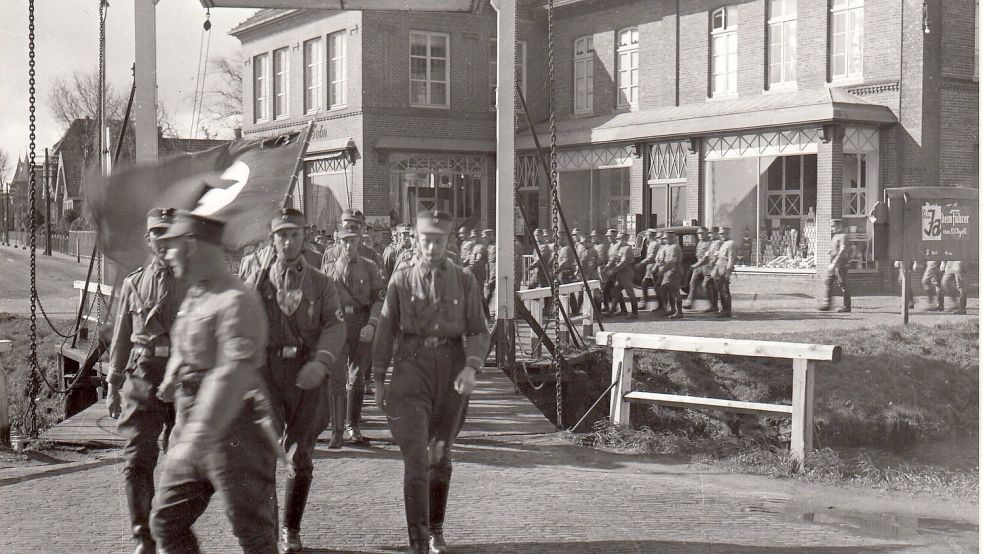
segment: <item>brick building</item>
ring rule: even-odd
[[[828,258],[830,218],[843,218],[850,231],[852,269],[861,281],[879,287],[891,279],[892,269],[869,259],[867,212],[886,187],[931,184],[976,186],[978,179],[978,3],[974,0],[919,1],[913,0],[557,0],[554,14],[559,192],[570,224],[585,229],[657,227],[691,221],[732,227],[740,257],[737,281],[794,290],[815,286]],[[303,205],[320,225],[331,225],[342,208],[352,205],[380,223],[409,220],[418,208],[439,205],[472,226],[488,226],[494,217],[494,10],[487,6],[472,14],[417,14],[262,10],[232,31],[246,50],[244,130],[247,136],[300,128],[311,118],[318,122],[305,166]],[[545,1],[523,3],[518,20],[520,80],[524,85],[541,142],[548,146]],[[537,220],[547,222],[547,195],[535,163],[530,129],[517,138],[519,201],[538,208]]]

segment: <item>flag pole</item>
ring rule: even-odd
[[[303,133],[303,143],[298,155],[291,177],[291,181],[287,191],[285,194],[282,207],[285,208],[289,207],[293,199],[293,193],[295,189],[303,163],[303,159],[309,146],[311,133],[314,125],[314,120],[311,120]]]

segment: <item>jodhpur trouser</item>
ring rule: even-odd
[[[163,429],[165,449],[175,418],[174,403],[165,403],[155,396],[163,377],[167,361],[167,357],[153,357],[146,354],[140,354],[132,371],[128,371],[121,389],[122,411],[117,427],[118,431],[126,440],[123,451],[125,460],[124,475],[126,494],[131,520],[131,528],[134,538],[146,540],[151,538],[149,521],[154,489],[153,475],[159,455],[158,439]]]
[[[848,271],[846,266],[837,266],[827,273],[825,284],[825,293],[824,302],[826,306],[831,305],[834,288],[839,288],[843,298],[843,305],[846,309],[851,307],[851,298],[849,290],[848,277]]]
[[[394,358],[394,368],[387,395],[386,408],[388,423],[404,459],[404,500],[410,543],[426,543],[431,530],[442,531],[452,470],[450,449],[463,423],[467,407],[467,400],[453,390],[453,382],[465,365],[464,347],[459,339],[434,348],[423,347],[422,340],[402,340]]]
[[[275,481],[276,453],[256,422],[257,414],[248,400],[221,441],[187,459],[165,458],[151,518],[151,528],[159,553],[199,553],[198,544],[191,527],[206,509],[213,493],[221,495],[233,531],[244,553],[276,554],[277,548]],[[178,414],[172,445],[180,442],[182,427],[194,409],[194,395],[179,394],[176,405]]]

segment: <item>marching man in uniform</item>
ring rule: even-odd
[[[470,272],[446,260],[445,249],[454,218],[447,212],[435,211],[418,213],[417,225],[419,254],[412,263],[398,268],[389,283],[373,350],[377,405],[386,413],[390,428],[404,458],[404,500],[411,551],[415,553],[446,552],[443,526],[451,475],[451,446],[463,423],[468,397],[475,389],[475,378],[484,362],[490,339],[482,308],[481,285]],[[386,368],[395,359],[391,383],[385,386]]]
[[[323,429],[325,377],[330,373],[329,384],[342,383],[342,369],[336,355],[342,351],[346,328],[335,284],[306,261],[304,253],[307,240],[304,215],[300,211],[288,208],[281,211],[271,220],[271,235],[276,257],[273,261],[246,278],[246,283],[257,291],[264,306],[269,336],[265,365],[261,372],[278,431],[292,471],[286,482],[283,520],[280,532],[281,552],[301,552],[300,527],[312,481],[313,464],[312,459],[318,436]],[[342,395],[342,421],[344,399]]]
[[[355,232],[342,231],[338,237],[344,250],[343,256],[325,268],[326,272],[336,283],[347,322],[347,331],[345,341],[345,354],[348,374],[346,383],[347,397],[332,393],[332,420],[337,421],[347,421],[345,428],[345,438],[354,442],[364,442],[360,430],[360,420],[365,391],[365,378],[371,364],[372,354],[371,350],[373,336],[379,322],[379,317],[385,292],[385,284],[379,269],[373,261],[359,254],[360,236]],[[340,447],[342,438],[336,424],[329,447]],[[347,415],[344,407],[347,403]]]
[[[176,276],[190,285],[172,330],[172,350],[164,378],[157,393],[162,401],[176,401],[177,419],[153,504],[151,531],[159,549],[164,552],[199,553],[197,541],[191,528],[207,507],[212,495],[217,492],[221,497],[234,534],[245,553],[276,553],[275,446],[256,422],[259,416],[255,401],[246,394],[262,387],[261,369],[266,362],[267,327],[262,305],[256,293],[227,270],[221,244],[224,224],[216,219],[179,212],[169,230],[159,238],[166,241],[166,261]]]
[[[721,226],[718,233],[719,242],[713,250],[712,258],[714,263],[711,273],[713,283],[719,298],[720,310],[716,316],[723,318],[732,318],[732,296],[730,288],[730,281],[736,262],[736,257],[734,241],[730,237],[730,227]]]
[[[832,236],[829,248],[830,261],[825,282],[825,294],[824,303],[818,308],[822,311],[827,311],[831,309],[832,297],[834,286],[840,288],[843,299],[843,306],[836,312],[848,314],[851,310],[851,299],[848,282],[848,267],[847,244],[846,236],[842,227],[841,219],[831,219],[831,226]]]
[[[111,417],[119,419],[117,430],[126,440],[123,453],[126,460],[123,472],[133,537],[137,544],[136,553],[152,553],[156,548],[150,532],[149,520],[154,490],[153,474],[159,455],[158,439],[163,429],[165,449],[175,420],[174,404],[157,399],[157,390],[164,376],[171,343],[169,334],[187,287],[176,280],[164,261],[164,249],[158,239],[169,227],[173,219],[173,209],[153,209],[148,213],[146,239],[153,254],[151,262],[128,276],[123,283],[111,350],[106,403]]]

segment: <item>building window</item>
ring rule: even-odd
[[[594,49],[592,37],[583,37],[576,40],[574,46],[574,114],[592,113],[593,109],[593,92],[594,84],[593,79]]]
[[[850,80],[862,78],[863,65],[864,5],[863,0],[832,0],[831,17],[831,75],[833,80]]]
[[[253,85],[254,107],[254,122],[261,122],[269,119],[269,54],[264,53],[253,57]]]
[[[489,77],[488,75],[489,89],[490,109],[495,111],[497,99],[497,40],[493,38],[490,42],[489,53]],[[526,95],[526,45],[525,41],[517,41],[516,46],[516,82],[523,94]]]
[[[816,154],[748,157],[707,161],[707,212],[709,225],[730,226],[739,266],[815,271],[816,265],[815,252],[817,237],[816,216],[818,172]]]
[[[485,161],[479,156],[466,156],[415,154],[400,155],[390,168],[390,204],[397,219],[402,222],[414,223],[417,212],[428,210],[442,210],[452,214],[457,223],[473,227],[482,222],[484,188],[482,184],[484,173]]]
[[[304,113],[313,113],[322,109],[323,103],[322,93],[323,87],[323,58],[322,41],[319,37],[304,43],[304,96]]]
[[[867,213],[867,194],[868,190],[867,175],[867,154],[845,153],[843,167],[843,217],[865,217]]]
[[[770,87],[795,85],[796,77],[797,16],[797,0],[769,0],[768,32],[769,36],[768,63],[768,83]]]
[[[328,36],[329,80],[329,107],[334,108],[346,105],[346,87],[347,79],[346,46],[346,31],[339,31]]]
[[[618,31],[617,54],[618,108],[637,108],[639,92],[639,60],[638,55],[639,33],[637,27]]]
[[[682,225],[686,217],[686,183],[667,185],[650,185],[652,224],[653,228]]]
[[[736,6],[727,6],[715,10],[711,15],[711,79],[710,96],[733,95],[737,93],[737,33],[738,11]]]
[[[427,107],[449,107],[449,35],[440,33],[418,32],[410,32],[410,102],[412,106]]]
[[[582,230],[596,230],[600,232],[612,228],[622,231],[629,231],[634,229],[635,220],[630,208],[630,167],[561,171],[558,175],[559,194],[570,228],[578,227]]]
[[[287,48],[281,48],[273,51],[273,91],[274,119],[276,119],[287,116],[289,103],[288,98],[288,52]]]

